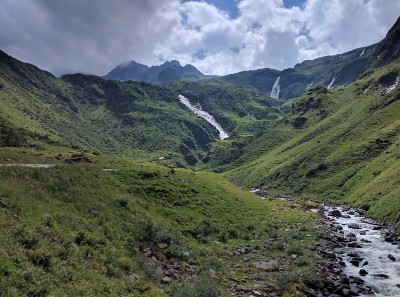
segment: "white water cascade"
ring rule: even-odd
[[[219,136],[221,140],[228,138],[229,136],[226,131],[223,130],[219,123],[217,123],[213,116],[206,112],[193,106],[187,98],[181,95],[179,95],[179,99],[181,103],[185,105],[187,108],[200,117],[204,119],[217,129],[219,132]]]
[[[364,54],[365,50],[364,48],[360,55],[361,56]]]
[[[335,82],[336,78],[337,77],[333,78],[331,82],[327,87],[327,89],[331,89],[334,82]]]
[[[272,88],[270,95],[271,98],[275,99],[279,99],[280,87],[279,83],[280,79],[280,75],[276,80]]]
[[[400,250],[398,246],[385,241],[382,232],[381,227],[374,222],[360,215],[354,210],[346,208],[336,207],[342,213],[342,217],[329,217],[335,224],[342,227],[345,237],[351,233],[355,236],[356,242],[359,246],[354,248],[350,247],[338,248],[335,252],[343,257],[343,259],[346,264],[344,271],[347,275],[360,277],[365,281],[365,285],[371,286],[377,297],[390,296],[400,296]],[[351,263],[352,259],[351,254],[357,254],[361,260],[358,267]],[[367,271],[368,275],[360,275],[361,268]],[[325,211],[326,216],[332,208],[328,207]]]

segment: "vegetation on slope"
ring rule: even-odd
[[[258,199],[256,195],[239,189],[220,176],[210,173],[200,173],[148,163],[139,163],[125,159],[104,157],[85,153],[93,162],[66,163],[64,159],[77,161],[78,152],[30,139],[25,148],[3,147],[0,153],[1,163],[51,163],[57,165],[52,168],[0,167],[0,293],[7,296],[52,296],[79,295],[92,296],[106,294],[112,296],[227,296],[239,289],[234,284],[240,280],[243,286],[264,285],[266,281],[277,290],[291,292],[312,276],[308,272],[314,260],[308,247],[312,239],[311,229],[315,216],[285,202]],[[273,268],[268,272],[259,265],[269,260],[279,261],[281,269]],[[301,256],[297,261],[290,258],[293,252]],[[282,273],[291,275],[290,279],[279,278]],[[286,232],[279,232],[284,225]]]
[[[232,169],[226,174],[236,183],[249,187],[259,186],[268,193],[309,197],[319,201],[330,201],[336,203],[349,203],[369,209],[369,214],[382,220],[396,221],[400,219],[398,211],[400,207],[397,197],[399,192],[399,151],[400,139],[399,104],[400,92],[399,88],[394,88],[400,72],[400,63],[396,62],[387,66],[377,69],[352,85],[348,87],[333,91],[320,87],[311,89],[300,99],[287,103],[292,112],[276,121],[275,126],[244,148],[242,156],[226,169]]]

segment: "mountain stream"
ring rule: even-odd
[[[206,112],[193,106],[187,98],[181,95],[179,95],[179,99],[182,104],[183,104],[190,110],[197,115],[201,117],[211,124],[213,126],[219,131],[219,136],[221,140],[228,138],[229,136],[215,119],[213,116]]]
[[[342,270],[349,276],[361,277],[365,282],[365,286],[370,286],[377,296],[400,296],[400,251],[399,246],[386,241],[384,235],[385,227],[372,220],[365,218],[356,210],[344,207],[326,207],[324,213],[325,217],[329,219],[340,231],[345,239],[352,239],[343,247],[338,247],[335,251],[338,257],[342,258],[346,265]]]

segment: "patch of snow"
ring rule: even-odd
[[[181,103],[185,105],[187,108],[200,117],[204,119],[217,129],[219,132],[219,136],[221,140],[228,138],[229,138],[229,136],[225,130],[217,123],[213,116],[208,113],[197,108],[192,105],[187,98],[181,95],[178,95],[179,99]]]
[[[280,79],[280,75],[276,80],[272,88],[270,95],[271,98],[275,99],[279,99],[280,87],[279,83]]]
[[[364,54],[365,50],[364,48],[360,55],[361,56]]]

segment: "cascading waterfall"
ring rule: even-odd
[[[219,132],[219,136],[221,140],[228,138],[229,136],[225,130],[217,123],[213,116],[208,113],[193,106],[187,98],[182,95],[178,95],[179,99],[182,104],[183,104],[190,110],[197,115],[204,119],[217,129]]]
[[[365,50],[364,48],[360,55],[361,56],[364,54]]]
[[[335,82],[336,78],[337,77],[334,77],[331,82],[327,87],[329,89],[331,89],[334,82]]]
[[[279,99],[280,87],[279,83],[280,79],[280,75],[276,80],[272,88],[270,95],[271,98],[275,99]]]

